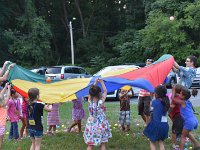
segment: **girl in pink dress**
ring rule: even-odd
[[[56,130],[56,125],[60,125],[60,121],[59,110],[59,105],[61,104],[57,103],[55,103],[52,105],[52,109],[51,112],[48,112],[47,121],[47,122],[48,127],[49,125],[48,134],[52,135],[50,134],[55,134]]]
[[[13,139],[18,140],[19,138],[18,123],[19,119],[20,121],[21,116],[20,111],[21,113],[21,109],[20,100],[18,99],[19,95],[14,89],[11,89],[11,96],[7,104],[8,108],[8,112],[7,110],[8,116],[9,118],[11,123],[9,135],[9,139]]]
[[[27,126],[28,124],[28,111],[27,113],[28,99],[24,97],[23,96],[22,103],[22,115],[21,119],[22,123],[22,126],[20,130],[20,138],[23,138],[24,129],[25,131],[25,136],[29,135],[28,134]]]
[[[74,121],[74,123],[68,128],[67,132],[70,132],[73,127],[77,125],[78,125],[79,133],[81,132],[81,123],[82,119],[86,118],[85,117],[85,112],[83,108],[83,103],[82,105],[83,101],[83,98],[77,98],[79,99],[72,100],[73,104],[72,114],[72,118]]]

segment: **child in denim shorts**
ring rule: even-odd
[[[28,130],[32,143],[30,150],[31,149],[37,149],[39,150],[41,146],[41,144],[43,133],[43,127],[42,123],[43,109],[47,111],[51,111],[52,107],[52,105],[45,105],[42,103],[37,102],[39,98],[39,89],[35,88],[30,88],[28,92],[29,101],[28,110]]]

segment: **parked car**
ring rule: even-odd
[[[48,78],[49,76],[51,80],[61,80],[65,79],[78,78],[86,78],[91,77],[91,75],[85,71],[85,69],[81,67],[75,66],[51,66],[53,67],[48,67],[45,73],[45,77]]]
[[[200,88],[200,67],[196,69],[196,76],[193,81],[191,87],[192,88]]]
[[[104,68],[92,76],[101,76],[105,74],[109,73],[113,71],[126,69],[131,68],[140,68],[139,66],[131,65],[120,65],[116,66],[109,66]],[[119,89],[116,90],[112,92],[107,93],[107,98],[111,99],[115,99],[118,100],[119,98]],[[132,87],[132,91],[134,92],[134,96],[138,96],[139,94],[140,88],[134,87]]]
[[[47,67],[43,66],[42,66],[38,68],[31,69],[32,72],[37,73],[41,75],[45,75],[45,74]]]

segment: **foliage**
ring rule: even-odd
[[[149,12],[147,22],[147,26],[143,29],[139,31],[142,37],[142,46],[148,50],[144,51],[153,58],[157,58],[164,54],[168,53],[173,55],[177,61],[183,63],[186,57],[191,54],[195,55],[198,57],[200,52],[199,51],[199,39],[194,36],[198,36],[198,34],[195,30],[199,31],[198,25],[198,21],[196,22],[191,21],[191,18],[198,18],[199,13],[193,13],[196,11],[192,7],[196,8],[196,6],[198,10],[198,3],[191,3],[187,2],[168,4],[169,0],[161,1],[158,0],[153,4],[159,6],[156,10]],[[174,15],[175,19],[173,22],[168,19],[174,10]],[[161,9],[164,7],[166,9]]]
[[[21,65],[31,66],[67,64],[71,62],[71,52],[69,26],[69,22],[72,21],[74,42],[75,58],[75,63],[86,67],[94,66],[94,61],[97,61],[99,66],[96,65],[93,69],[95,73],[99,68],[104,66],[140,62],[144,61],[147,57],[156,59],[166,53],[172,54],[179,63],[184,65],[185,57],[191,54],[195,55],[200,59],[199,55],[200,31],[199,11],[200,9],[200,0],[177,0],[172,2],[172,0],[139,0],[135,1],[131,0],[102,1],[72,0],[62,0],[58,1],[46,0],[41,1],[37,0],[20,0],[11,2],[8,0],[0,1],[0,35],[1,61],[8,59]],[[170,21],[169,16],[174,16],[176,20]],[[99,62],[98,58],[104,60]]]
[[[34,9],[29,9],[33,7],[31,1],[26,1],[25,9],[26,11],[24,15],[18,18],[19,28],[21,30],[13,30],[15,31],[9,30],[5,31],[5,35],[10,43],[9,48],[10,53],[14,54],[18,59],[16,61],[17,63],[20,62],[24,64],[29,63],[32,65],[40,64],[44,63],[48,64],[51,59],[50,42],[51,34],[50,27],[46,24],[44,19],[41,17],[36,17],[36,15],[34,11]],[[25,29],[29,32],[27,34],[19,32]]]

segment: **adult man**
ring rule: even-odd
[[[152,98],[151,97],[151,93],[149,91],[142,89],[141,88],[139,95],[138,100],[139,98],[138,103],[138,114],[141,115],[143,120],[144,120],[145,124],[148,124],[150,119],[150,107]],[[146,66],[151,65],[153,63],[153,59],[147,59],[146,62]]]
[[[174,62],[173,71],[178,73],[180,77],[180,84],[186,87],[186,88],[190,88],[190,87],[192,84],[192,82],[196,75],[196,69],[195,69],[197,62],[197,58],[195,56],[191,55],[192,56],[188,56],[185,62],[186,66],[186,67],[179,66],[177,62],[176,61]]]

